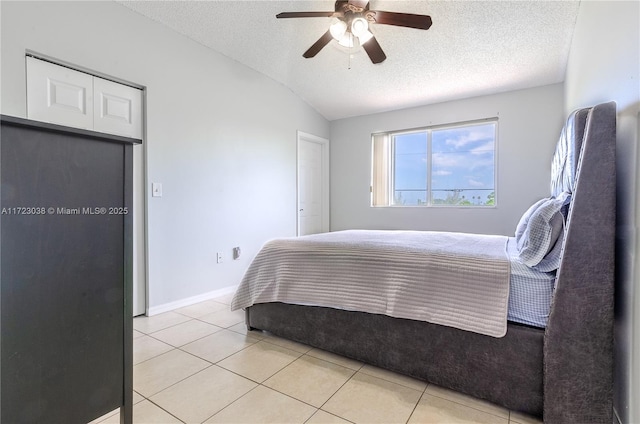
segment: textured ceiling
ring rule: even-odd
[[[361,115],[555,83],[562,82],[580,1],[423,1],[370,0],[370,9],[431,15],[433,26],[427,31],[385,25],[372,25],[371,29],[388,57],[382,64],[373,65],[362,48],[348,50],[331,41],[315,58],[306,59],[301,56],[328,28],[332,18],[275,19],[275,14],[285,11],[333,11],[334,1],[118,1],[123,5],[196,41],[268,76],[288,87],[329,120]]]

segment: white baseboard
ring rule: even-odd
[[[159,314],[195,304],[200,302],[235,293],[238,286],[231,286],[205,293],[195,296],[179,300],[148,308],[147,312],[147,316],[151,316]]]

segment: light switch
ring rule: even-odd
[[[160,183],[152,183],[152,197],[162,197],[162,184]]]

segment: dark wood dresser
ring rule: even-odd
[[[0,419],[2,423],[86,423],[114,409],[121,408],[121,422],[130,424],[132,415],[132,149],[138,140],[11,117],[2,115],[0,145],[1,173],[0,257],[1,376]]]

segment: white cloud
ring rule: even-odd
[[[479,181],[473,179],[469,179],[468,182],[468,184],[472,187],[484,187],[485,185],[485,184]]]
[[[443,153],[433,153],[432,158],[432,163],[433,167],[440,168],[448,168],[457,167],[464,163],[464,158],[460,158],[460,155],[456,155]]]
[[[448,145],[453,146],[458,149],[472,143],[479,141],[493,138],[493,127],[485,127],[479,129],[473,130],[455,137],[447,138],[445,142],[447,146]]]
[[[438,170],[432,173],[434,174],[432,175],[437,176],[448,176],[452,174],[452,172],[451,171],[443,170]]]
[[[485,143],[470,150],[470,153],[474,155],[480,155],[489,153],[493,153],[494,149],[494,143],[493,141],[489,141]]]

